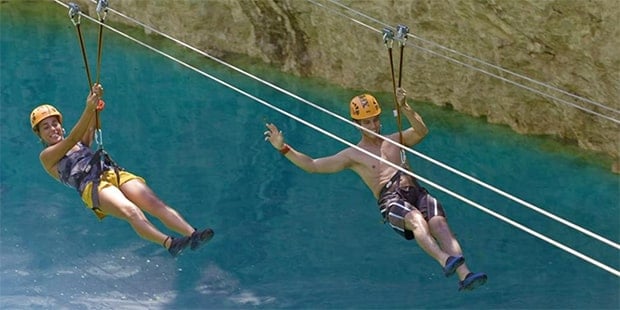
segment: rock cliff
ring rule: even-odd
[[[111,7],[213,55],[244,54],[296,75],[319,77],[347,88],[366,89],[370,91],[389,91],[392,87],[386,48],[382,40],[382,29],[387,26],[408,25],[411,35],[406,44],[403,68],[403,85],[413,99],[433,102],[472,115],[484,117],[490,122],[506,124],[519,133],[551,135],[615,158],[616,166],[620,157],[620,125],[609,118],[620,119],[620,114],[597,104],[619,110],[620,76],[620,1],[612,0],[577,1],[573,0],[443,0],[340,0],[211,0],[207,1],[185,0],[113,0]],[[94,16],[94,4],[80,0],[83,10]],[[601,117],[574,107],[576,105],[608,117]],[[398,66],[399,49],[395,42],[394,57]],[[115,21],[128,23],[111,13],[108,18]],[[588,100],[575,99],[571,94]]]

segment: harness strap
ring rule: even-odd
[[[400,186],[400,180],[402,173],[399,169],[385,185],[384,185],[379,194],[379,198],[381,198],[386,191],[393,187],[394,184],[396,184],[396,188],[399,188]]]
[[[396,192],[400,192],[401,188],[400,184],[402,176],[409,177],[411,182],[411,186],[416,188],[418,189],[422,189],[422,186],[418,183],[417,179],[406,174],[402,171],[398,170],[383,187],[380,192],[379,195],[379,202],[381,201],[381,197],[383,196],[385,192],[392,188],[396,188]]]
[[[91,197],[93,206],[92,209],[96,216],[101,220],[108,215],[102,212],[100,208],[99,193],[98,187],[99,187],[104,170],[107,167],[112,167],[116,175],[117,180],[117,184],[120,184],[120,174],[119,172],[125,170],[112,160],[112,159],[109,155],[104,149],[100,148],[95,153],[95,154],[91,160],[92,167],[95,167],[96,174],[100,176],[92,182]]]

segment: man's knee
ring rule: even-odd
[[[443,216],[433,216],[433,217],[429,219],[428,224],[429,222],[429,226],[432,226],[440,228],[441,227],[446,227],[447,225],[447,221],[445,217]]]
[[[423,215],[416,209],[411,210],[413,211],[408,212],[405,216],[405,220],[410,230],[414,231],[422,229],[426,229],[428,226],[425,220]]]
[[[429,227],[433,235],[451,234],[451,231],[448,225],[446,218],[442,216],[433,216],[428,222]]]

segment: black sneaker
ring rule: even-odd
[[[481,272],[477,273],[470,273],[466,276],[464,280],[459,282],[459,291],[465,290],[466,291],[470,291],[480,286],[484,285],[487,281],[488,276],[484,273]]]
[[[174,257],[178,256],[189,244],[190,242],[190,237],[174,238],[173,236],[171,239],[170,246],[168,249],[169,253]]]
[[[463,256],[450,256],[446,261],[446,263],[443,269],[445,276],[448,277],[454,274],[457,268],[463,264],[465,260]]]
[[[206,228],[205,230],[199,231],[197,230],[193,232],[190,238],[191,242],[190,249],[194,251],[214,237],[214,232],[211,228]]]

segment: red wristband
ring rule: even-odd
[[[288,144],[284,144],[282,148],[278,151],[283,155],[286,155],[290,150],[290,148]]]

